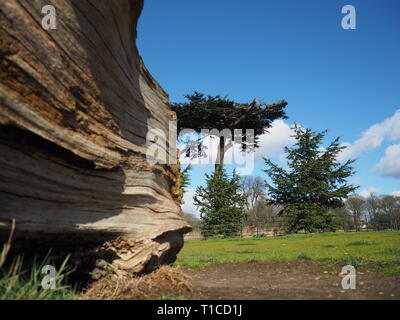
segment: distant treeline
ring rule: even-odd
[[[352,231],[361,231],[372,230],[376,231],[389,230],[400,230],[400,196],[384,195],[379,196],[372,194],[367,198],[355,194],[343,201],[343,207],[333,210],[336,220],[337,230]],[[278,235],[285,234],[289,232],[288,218],[284,215],[283,207],[268,204],[262,186],[262,179],[259,177],[252,177],[248,176],[243,179],[243,187],[249,195],[246,212],[246,217],[242,224],[241,235]],[[192,226],[195,232],[200,232],[201,228],[201,221],[195,214],[186,214],[186,219]]]
[[[345,230],[354,230],[358,231],[362,229],[366,229],[377,230],[377,231],[390,229],[395,230],[400,230],[400,197],[392,195],[383,195],[379,196],[372,194],[367,198],[357,195],[352,195],[345,201],[345,205],[341,208],[337,209],[337,214],[342,223],[342,228]]]

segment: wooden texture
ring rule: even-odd
[[[145,156],[147,148],[146,133],[152,129],[159,129],[167,134],[170,115],[168,96],[146,69],[136,47],[136,26],[143,4],[142,0],[33,0],[7,0],[0,2],[1,79],[0,88],[0,229],[6,233],[12,219],[16,219],[16,238],[44,239],[55,244],[59,243],[94,241],[109,241],[102,245],[116,254],[112,258],[114,265],[137,272],[159,263],[172,261],[182,245],[182,235],[190,230],[183,218],[176,190],[179,186],[175,167],[168,165],[149,165]],[[42,6],[52,4],[56,9],[56,29],[43,30],[41,23],[43,17]]]

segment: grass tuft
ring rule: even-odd
[[[42,282],[47,273],[43,272],[43,267],[47,265],[55,266],[55,263],[48,258],[48,256],[40,263],[38,263],[36,257],[28,263],[24,263],[22,256],[16,256],[9,265],[4,265],[0,270],[0,300],[56,300],[75,299],[77,294],[75,289],[68,286],[62,285],[69,272],[67,271],[66,266],[69,256],[65,259],[59,268],[56,268],[55,281],[55,289],[46,289],[42,286]]]
[[[313,259],[310,257],[305,253],[302,253],[298,255],[297,259],[300,260],[305,260],[309,261]]]
[[[385,254],[392,255],[400,256],[400,248],[388,248],[381,253]]]
[[[68,256],[58,269],[57,264],[49,258],[50,251],[40,264],[35,256],[31,261],[24,263],[23,256],[19,255],[13,258],[11,262],[7,264],[7,259],[11,246],[12,239],[15,229],[15,220],[13,220],[9,237],[7,241],[3,246],[0,257],[0,300],[58,300],[73,299],[77,297],[76,289],[62,284],[69,273],[66,266],[69,258]],[[49,274],[42,268],[49,265],[55,267],[56,273],[54,279],[55,285],[55,289],[45,289],[42,284],[43,279]],[[43,282],[47,284],[48,281]]]
[[[236,251],[233,253],[244,254],[251,254],[255,252],[251,250],[242,250],[240,251]]]
[[[374,241],[369,241],[363,240],[361,241],[355,241],[347,243],[346,246],[360,246],[373,245],[377,245],[382,244],[382,242]]]

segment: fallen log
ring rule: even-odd
[[[191,230],[183,218],[179,200],[179,182],[176,165],[148,164],[145,154],[149,144],[145,137],[150,129],[159,129],[167,135],[171,113],[167,94],[148,72],[136,48],[136,26],[143,4],[143,0],[44,0],[26,1],[8,0],[0,2],[0,70],[1,74],[0,93],[0,233],[4,236],[8,233],[12,220],[16,220],[15,245],[22,242],[24,246],[75,246],[74,252],[83,255],[96,254],[120,269],[135,272],[150,270],[159,264],[172,262],[183,244],[183,234]],[[55,9],[56,29],[44,29],[42,8],[50,3]],[[82,245],[89,249],[82,251]]]

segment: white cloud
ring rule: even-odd
[[[385,151],[385,155],[381,158],[378,164],[376,165],[375,170],[378,171],[382,172],[384,176],[398,178],[400,178],[400,144],[396,144],[396,145],[389,146]]]
[[[339,157],[341,161],[356,157],[365,152],[371,151],[381,146],[382,142],[386,139],[392,142],[400,140],[400,109],[394,113],[392,117],[388,118],[381,122],[373,125],[361,134],[361,138],[352,143],[345,142],[341,145],[348,147],[344,150],[343,150]]]
[[[259,143],[260,147],[256,151],[256,159],[262,159],[262,157],[268,158],[274,156],[281,158],[283,157],[282,155],[284,152],[284,147],[293,145],[295,143],[294,132],[293,128],[288,124],[282,120],[274,120],[272,125],[268,132],[260,136]]]
[[[184,213],[191,213],[196,215],[199,216],[199,213],[197,207],[195,206],[193,202],[193,198],[195,194],[195,189],[189,189],[191,188],[185,190],[187,191],[184,194],[183,199],[184,203],[181,207]]]
[[[400,197],[400,190],[396,190],[398,191],[393,191],[391,194],[391,195]]]
[[[379,192],[379,189],[377,188],[372,187],[372,188],[365,189],[360,192],[359,191],[359,195],[365,198],[368,198],[372,193],[376,193]]]

